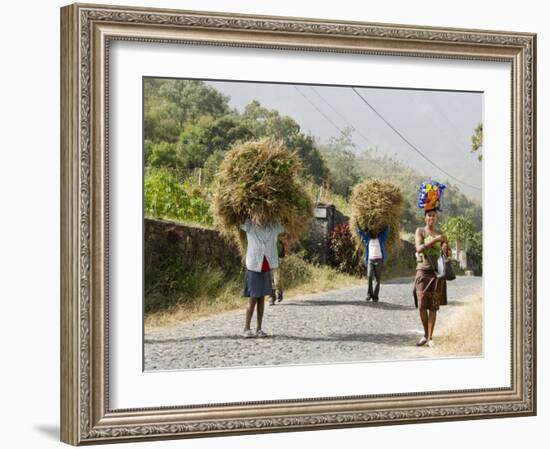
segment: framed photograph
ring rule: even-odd
[[[535,34],[221,13],[75,4],[61,10],[61,440],[74,445],[535,415],[536,409],[536,38]]]

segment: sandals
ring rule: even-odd
[[[417,343],[416,345],[419,346],[423,346],[425,345],[430,348],[434,348],[435,346],[435,345],[432,339],[430,339],[428,340],[424,335]]]
[[[427,342],[428,344],[428,341],[426,337],[424,336],[415,344],[418,346],[424,346]]]
[[[256,332],[255,336],[258,338],[263,338],[268,337],[268,334],[261,329],[260,329]]]
[[[255,332],[251,331],[253,330],[248,329],[243,332],[243,337],[246,338],[263,338],[268,337],[268,334],[261,329],[260,329]]]

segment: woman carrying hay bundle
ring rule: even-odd
[[[387,249],[393,249],[397,245],[399,233],[399,221],[403,200],[398,187],[390,182],[383,182],[376,180],[367,180],[354,187],[351,198],[352,210],[352,227],[356,228],[360,240],[354,235],[357,248],[364,252],[364,262],[367,269],[368,283],[368,289],[366,297],[366,301],[378,302],[382,275],[385,260],[387,260]],[[373,279],[377,281],[373,289]]]
[[[433,334],[438,310],[440,306],[447,304],[446,278],[438,278],[435,271],[438,257],[443,253],[450,257],[451,251],[446,236],[436,228],[437,222],[437,212],[442,210],[442,202],[444,185],[434,181],[421,183],[418,207],[424,210],[424,216],[425,226],[417,228],[415,234],[415,245],[418,256],[417,261],[415,283],[413,293],[415,305],[419,310],[421,320],[424,330],[424,336],[418,341],[417,346],[423,346],[434,347]]]
[[[272,295],[272,270],[278,268],[279,262],[277,247],[278,235],[284,232],[289,239],[297,239],[308,229],[313,213],[312,203],[300,181],[302,170],[302,164],[297,154],[288,150],[281,141],[268,138],[246,142],[238,145],[226,154],[219,173],[217,190],[214,197],[214,214],[222,232],[237,243],[246,263],[244,296],[249,298],[245,319],[245,325],[243,334],[245,338],[267,336],[262,327],[265,299],[265,295]],[[256,310],[257,325],[255,333],[250,327],[254,310]]]
[[[245,326],[243,335],[245,338],[256,337],[266,337],[267,335],[262,329],[263,312],[264,312],[265,295],[272,295],[272,269],[277,269],[279,265],[277,247],[277,236],[284,231],[284,227],[279,223],[274,224],[270,223],[263,225],[256,225],[248,218],[240,228],[246,232],[247,240],[246,265],[244,296],[250,298],[246,313]],[[250,328],[252,316],[257,306],[257,327],[255,334]]]

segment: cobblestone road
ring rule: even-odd
[[[366,287],[355,287],[285,299],[280,303],[270,307],[266,302],[263,327],[270,337],[246,339],[242,338],[246,301],[243,297],[243,310],[234,311],[168,328],[158,329],[146,333],[144,345],[145,357],[144,370],[183,369],[264,366],[376,360],[399,360],[430,357],[429,348],[416,348],[415,343],[423,333],[420,321],[412,299],[412,278],[385,282],[381,287],[380,303],[365,302]],[[439,325],[460,309],[467,297],[481,292],[481,277],[459,277],[448,285],[449,306],[441,307],[438,317]],[[437,343],[437,324],[433,339]]]

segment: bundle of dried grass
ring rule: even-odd
[[[270,223],[281,223],[285,229],[285,233],[292,239],[298,239],[309,227],[313,212],[313,203],[300,180],[303,170],[301,161],[297,154],[288,150],[283,142],[269,138],[246,142],[238,145],[227,153],[217,175],[218,181],[213,203],[213,207],[215,219],[221,230],[225,235],[235,239],[243,254],[246,247],[246,241],[239,227],[247,218],[257,225],[264,225]]]
[[[390,233],[386,246],[389,251],[393,251],[398,248],[399,238],[399,225],[403,199],[399,187],[391,182],[375,180],[366,180],[354,187],[351,198],[352,211],[351,220],[351,227],[356,247],[359,251],[363,252],[363,245],[361,239],[356,232],[357,226],[366,231],[376,234],[380,232],[388,225],[390,226]]]

